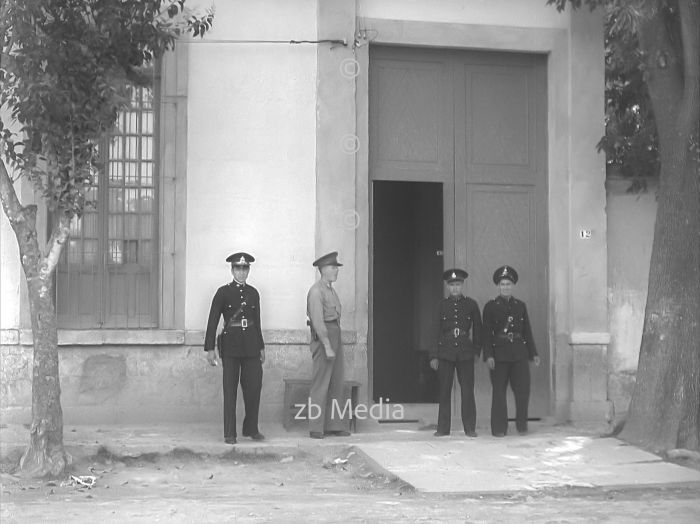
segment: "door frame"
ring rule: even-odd
[[[454,87],[457,83],[453,77],[448,82],[451,99],[453,103],[451,123],[452,129],[452,168],[441,177],[432,172],[428,176],[416,172],[387,170],[378,174],[373,172],[371,158],[373,152],[369,150],[369,135],[372,131],[369,116],[369,95],[371,78],[367,84],[367,139],[366,158],[367,164],[368,226],[368,319],[367,330],[368,402],[373,400],[374,358],[373,331],[374,311],[373,287],[374,248],[373,228],[374,206],[373,180],[416,182],[441,182],[443,186],[443,267],[462,266],[466,263],[466,243],[460,246],[456,241],[458,233],[466,233],[465,210],[460,210],[456,204],[458,197],[463,197],[467,186],[457,179],[456,172],[459,154],[454,148],[458,139],[455,119],[457,112],[457,104],[464,104],[455,99]],[[538,300],[545,300],[550,294],[548,267],[549,258],[548,217],[548,190],[547,95],[547,85],[548,63],[543,61],[543,69],[535,74],[542,80],[543,95],[537,97],[537,125],[543,125],[544,143],[537,148],[538,162],[542,171],[542,180],[537,183],[536,192],[544,195],[542,199],[545,209],[542,214],[544,223],[537,219],[537,227],[545,236],[545,263],[542,272],[544,287],[538,285]],[[482,50],[438,48],[449,70],[462,52]],[[540,352],[546,351],[545,363],[550,362],[552,343],[549,326],[549,307],[547,307],[543,320],[547,337]],[[419,418],[429,420],[436,417],[435,404],[421,404],[429,409],[410,409],[409,412],[431,414]],[[544,410],[549,414],[554,400],[552,379],[547,381],[548,403]],[[459,414],[459,397],[453,385],[452,416]],[[421,47],[406,47],[412,60],[420,60]],[[434,61],[436,48],[431,48],[430,58]],[[368,72],[370,65],[368,52],[366,65]],[[519,52],[498,54],[525,54]],[[398,46],[391,46],[393,52]],[[533,56],[538,53],[526,53]]]

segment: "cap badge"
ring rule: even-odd
[[[240,264],[246,264],[247,262],[244,256],[241,256],[237,263]]]

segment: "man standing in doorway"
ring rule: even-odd
[[[245,416],[242,428],[242,435],[257,440],[263,440],[264,436],[258,430],[258,416],[263,374],[262,365],[265,360],[264,342],[262,335],[260,317],[260,297],[257,290],[246,283],[254,257],[247,253],[239,252],[229,256],[226,261],[231,263],[233,281],[219,288],[213,299],[208,319],[204,346],[210,366],[218,366],[218,361],[214,349],[215,339],[223,366],[224,422],[224,441],[229,444],[235,444],[237,439],[236,416],[237,392],[240,378],[245,408]],[[221,315],[224,319],[224,326],[220,335],[215,335]]]
[[[481,353],[481,317],[478,305],[474,300],[463,295],[463,284],[469,273],[461,269],[451,269],[444,272],[443,279],[447,285],[449,296],[439,302],[436,319],[437,333],[436,346],[430,350],[430,367],[438,372],[439,382],[439,408],[437,430],[435,436],[446,436],[450,434],[451,422],[451,404],[452,388],[455,370],[460,384],[461,400],[461,415],[464,432],[468,437],[476,437],[476,409],[474,393],[474,363]]]
[[[500,437],[506,436],[508,426],[507,403],[507,388],[509,383],[515,397],[515,407],[516,429],[521,436],[528,432],[528,407],[530,391],[530,376],[529,361],[533,361],[537,367],[540,362],[536,349],[525,303],[512,296],[512,289],[519,279],[515,269],[507,265],[499,268],[493,273],[493,282],[498,286],[499,296],[485,304],[483,315],[485,336],[484,358],[490,370],[492,387],[491,428],[493,436]]]
[[[339,266],[343,266],[337,260],[338,252],[331,252],[317,259],[313,264],[319,270],[321,278],[310,289],[307,296],[307,313],[311,329],[311,341],[310,346],[313,362],[313,371],[309,402],[309,407],[314,406],[314,410],[309,413],[310,438],[320,439],[327,435],[332,436],[350,436],[349,432],[342,429],[343,421],[332,408],[334,399],[341,406],[344,384],[344,362],[340,328],[341,306],[339,298],[332,285],[337,279]]]

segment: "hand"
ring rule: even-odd
[[[430,361],[430,366],[433,370],[437,371],[439,366],[439,362],[437,358],[432,358]]]
[[[330,345],[324,346],[327,360],[328,359],[334,359],[336,356],[336,354],[332,347]]]
[[[265,351],[264,349],[260,351],[260,360],[264,365],[265,359]]]
[[[537,355],[535,355],[533,359],[533,361],[536,367],[539,367],[540,363],[540,357]]]
[[[486,362],[490,370],[496,369],[495,368],[495,360],[493,357],[489,357]]]
[[[217,358],[215,350],[208,350],[206,351],[207,355],[207,360],[210,366],[218,366],[218,358]]]

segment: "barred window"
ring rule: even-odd
[[[68,328],[145,328],[158,327],[158,222],[157,109],[159,105],[154,99],[154,92],[151,88],[133,87],[131,91],[131,106],[120,113],[115,131],[100,149],[100,169],[90,195],[95,204],[86,209],[82,217],[72,220],[69,239],[64,249],[56,271],[56,303],[59,327]]]

